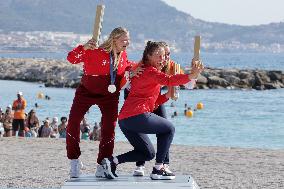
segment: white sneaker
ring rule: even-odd
[[[80,169],[81,171],[81,166],[83,165],[79,159],[72,159],[70,162],[70,177],[73,178],[78,178],[80,176],[81,172]]]
[[[144,171],[145,167],[143,166],[137,166],[133,173],[133,176],[144,176]]]
[[[96,170],[95,176],[98,178],[100,178],[105,177],[104,173],[104,169],[102,165],[98,164]]]
[[[170,173],[174,173],[169,169],[169,165],[167,164],[165,164],[163,165],[165,172]]]

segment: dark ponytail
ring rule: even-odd
[[[165,47],[164,46],[161,42],[149,41],[148,41],[144,50],[143,54],[142,61],[144,65],[147,65],[149,62],[148,56],[153,54],[154,51],[161,47]]]

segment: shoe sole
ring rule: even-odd
[[[95,177],[97,178],[101,178],[105,177],[103,170],[102,172],[98,173],[96,171]]]
[[[155,174],[151,174],[150,177],[152,180],[171,180],[175,179],[175,176],[162,176]]]
[[[115,177],[112,172],[111,169],[110,161],[105,159],[103,159],[102,164],[102,165],[104,169],[104,174],[106,178],[110,179],[114,179]]]
[[[101,178],[105,177],[105,175],[95,175],[96,178]]]
[[[134,172],[133,175],[135,177],[143,177],[144,175],[144,173],[136,172]]]
[[[80,176],[80,174],[76,175],[74,175],[70,174],[70,178],[72,179],[73,178],[79,178]]]
[[[78,176],[79,177],[76,176],[70,176],[70,179],[75,179],[80,177]]]

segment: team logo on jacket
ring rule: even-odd
[[[124,76],[121,80],[120,84],[120,88],[123,89],[127,88],[130,84],[130,78],[129,74],[130,76],[129,71],[125,71]]]

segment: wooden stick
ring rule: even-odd
[[[171,100],[172,99],[176,98],[175,97],[175,91],[176,93],[175,87],[171,86],[170,87]],[[175,62],[174,64],[169,65],[171,66],[170,71],[170,75],[174,75],[175,73],[176,68],[175,64],[176,66]]]
[[[177,74],[180,74],[181,68],[180,64],[178,64],[178,67]]]
[[[94,26],[93,33],[93,38],[94,38],[96,42],[96,46],[100,45],[99,44],[99,41],[101,33],[103,19],[104,11],[105,6],[103,5],[97,5],[96,14]]]
[[[195,60],[199,60],[200,58],[200,50],[201,40],[201,36],[195,36],[194,49],[194,58]]]
[[[173,86],[174,87],[170,87],[171,97],[171,99],[176,100],[177,100],[178,96],[177,88]],[[172,71],[172,75],[175,75],[180,73],[180,64],[175,63],[171,66],[173,66]]]

